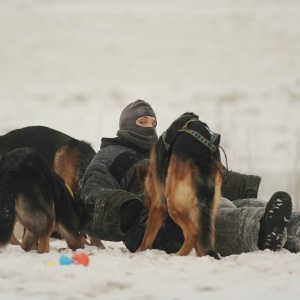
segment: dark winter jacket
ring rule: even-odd
[[[135,163],[138,162],[147,166],[149,162],[149,151],[145,151],[128,142],[121,141],[117,138],[103,138],[100,150],[95,156],[88,167],[85,175],[82,180],[81,199],[83,202],[86,212],[86,221],[84,226],[87,233],[91,236],[110,241],[122,241],[128,235],[128,230],[124,231],[121,225],[120,214],[121,207],[130,201],[134,200],[143,201],[143,192],[135,171]]]
[[[87,234],[93,237],[104,240],[115,241],[123,241],[130,251],[135,251],[141,242],[145,229],[148,216],[146,209],[143,209],[140,216],[135,224],[129,230],[125,230],[121,225],[121,208],[127,203],[133,200],[137,200],[143,202],[143,192],[135,171],[135,165],[137,162],[141,164],[148,165],[149,161],[149,152],[138,149],[135,145],[121,141],[117,138],[111,139],[103,138],[100,150],[93,159],[88,168],[82,182],[81,196],[86,212],[86,221],[84,227]],[[250,176],[224,170],[222,192],[224,197],[233,200],[247,198],[256,198],[260,181],[259,176]],[[168,220],[160,231],[152,247],[169,252],[176,252],[181,246],[183,239],[181,230],[172,220]]]

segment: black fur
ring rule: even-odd
[[[75,249],[82,246],[82,237],[79,235],[81,223],[81,217],[79,207],[66,187],[64,182],[60,176],[52,172],[46,161],[38,152],[31,148],[23,147],[11,151],[5,154],[0,161],[0,247],[8,243],[13,233],[14,225],[16,219],[27,229],[22,244],[23,249],[27,251],[32,249],[37,242],[38,237],[42,236],[54,227],[54,222],[71,249]]]
[[[215,186],[211,184],[211,174],[213,174],[213,168],[215,168],[214,161],[220,161],[220,153],[218,149],[213,153],[207,146],[200,147],[196,145],[201,143],[189,134],[183,132],[181,133],[176,131],[183,127],[185,123],[194,118],[198,119],[196,122],[193,121],[188,124],[188,129],[194,130],[210,141],[211,133],[206,123],[200,121],[198,116],[192,113],[185,113],[170,126],[166,134],[166,141],[171,143],[171,148],[172,154],[177,156],[184,161],[192,160],[195,165],[199,168],[201,175],[195,183],[197,196],[202,201],[197,205],[200,205],[200,231],[201,243],[203,247],[209,249],[210,245],[212,209],[214,195],[215,193]],[[217,254],[213,251],[209,251],[209,255],[217,257]],[[220,144],[220,135],[215,142],[216,146]]]
[[[218,147],[220,142],[220,135],[214,136],[215,140],[211,140],[212,133],[206,124],[200,121],[197,115],[190,113],[185,113],[175,120],[162,136],[161,136],[151,152],[149,170],[147,174],[140,166],[137,172],[142,179],[142,183],[145,190],[145,202],[150,210],[148,222],[144,238],[138,252],[152,247],[153,239],[156,235],[167,212],[182,229],[185,237],[185,241],[181,248],[177,253],[179,255],[187,255],[191,245],[195,246],[197,254],[200,256],[208,254],[218,259],[218,256],[214,249],[214,220],[218,203],[220,199],[222,178],[220,154]],[[194,198],[189,198],[185,191],[191,191],[191,197],[195,194],[198,208],[196,210]],[[197,140],[193,135],[187,132],[181,131],[183,128],[195,131],[193,133],[202,140]],[[215,147],[213,149],[200,141],[205,140],[212,142]],[[194,222],[197,212],[199,217],[197,226]],[[196,246],[195,244],[196,230],[198,239]]]
[[[167,129],[165,137],[165,142],[163,142],[163,137],[161,136],[155,146],[156,147],[157,163],[157,172],[160,180],[164,182],[167,176],[168,163],[171,153],[179,157],[184,161],[193,159],[194,163],[198,166],[205,175],[210,174],[213,166],[210,164],[211,158],[204,160],[203,156],[207,157],[213,155],[214,160],[220,160],[220,154],[218,150],[213,153],[206,147],[195,147],[195,138],[186,133],[181,133],[177,130],[182,129],[186,122],[194,118],[198,119],[198,122],[189,122],[188,128],[196,131],[209,140],[211,138],[211,134],[206,123],[200,121],[197,115],[193,113],[185,113],[171,124],[171,126]],[[215,142],[216,146],[220,144],[220,135]],[[170,147],[167,150],[165,143]],[[175,144],[176,139],[176,146]]]
[[[54,158],[58,151],[64,147],[67,149],[77,149],[80,154],[78,162],[74,162],[77,174],[74,174],[79,181],[83,176],[88,165],[96,153],[88,142],[78,140],[54,129],[43,126],[30,126],[11,131],[4,135],[0,136],[0,159],[6,153],[17,148],[24,147],[29,147],[34,149],[42,155],[49,165],[52,170],[55,171],[54,166]],[[78,186],[72,189],[74,193]],[[64,180],[65,180],[64,176],[61,174]]]

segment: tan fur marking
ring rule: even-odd
[[[105,249],[105,247],[101,240],[96,238],[90,237],[90,242],[92,246],[95,246],[101,249]]]
[[[221,163],[218,163],[218,168],[216,172],[215,179],[215,192],[212,210],[212,215],[211,222],[212,220],[211,227],[212,228],[211,243],[214,247],[215,245],[215,218],[217,214],[217,210],[219,205],[221,201],[221,193],[222,179],[222,175],[219,170],[223,169]]]
[[[156,152],[154,148],[150,157],[150,163],[148,176],[146,177],[145,184],[145,204],[149,209],[149,215],[146,229],[144,237],[142,243],[137,251],[142,251],[151,248],[154,240],[163,222],[167,209],[165,202],[164,192],[164,188],[161,185],[157,179],[156,162]]]
[[[39,242],[37,252],[40,253],[48,253],[50,250],[50,238],[55,226],[53,222],[53,224],[51,228],[49,228],[49,230],[44,236],[40,237],[39,238]]]
[[[62,236],[66,240],[67,244],[70,249],[75,250],[80,248],[84,248],[84,245],[88,243],[87,242],[86,240],[83,236],[82,237],[78,231],[78,234],[75,236],[71,235],[63,226],[59,226],[58,229]]]
[[[198,221],[199,217],[199,213],[197,200],[194,187],[193,186],[193,178],[195,175],[196,170],[190,162],[185,163],[173,155],[170,162],[166,184],[166,195],[169,213],[172,218],[182,229],[184,236],[184,242],[180,250],[175,255],[188,255],[196,245],[198,237],[199,225]]]
[[[14,234],[12,234],[10,241],[11,244],[14,245],[21,245],[21,244],[17,238],[16,238]]]
[[[222,174],[218,171],[222,169],[221,162],[215,162],[218,167],[213,167],[213,171],[210,175],[212,179],[208,179],[208,185],[215,189],[215,193],[211,203],[212,207],[210,212],[209,235],[209,244],[204,249],[200,242],[199,236],[201,230],[199,220],[201,212],[201,206],[196,194],[197,180],[202,180],[198,167],[194,165],[192,161],[184,161],[172,154],[170,159],[167,178],[165,184],[159,180],[156,168],[156,153],[155,148],[151,152],[148,174],[146,177],[144,185],[146,206],[149,208],[149,215],[146,229],[143,240],[137,251],[142,251],[151,248],[154,240],[163,222],[164,217],[167,211],[175,222],[181,227],[184,235],[184,242],[181,248],[175,255],[188,255],[194,247],[198,256],[206,255],[210,251],[214,251],[215,235],[214,229],[215,217],[221,196]]]
[[[10,239],[10,243],[13,245],[18,245],[20,246],[21,244],[17,238],[16,237],[14,233],[14,229],[12,235]],[[18,220],[17,221],[17,216],[15,219],[13,228],[15,228],[16,224]]]
[[[79,180],[77,172],[79,161],[79,159],[80,153],[78,149],[70,149],[66,147],[61,147],[56,153],[54,159],[54,169],[53,171],[60,175],[68,186],[70,187],[74,194],[76,190],[77,190],[79,182]]]
[[[24,251],[29,251],[37,248],[37,253],[45,253],[49,252],[50,248],[50,238],[55,226],[55,222],[54,203],[48,212],[44,214],[37,211],[35,209],[30,202],[25,199],[21,194],[16,199],[15,204],[17,219],[26,229],[26,232],[24,236],[22,241],[21,246]],[[30,211],[30,213],[27,212]]]

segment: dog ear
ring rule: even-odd
[[[148,173],[148,167],[145,166],[140,164],[136,164],[135,166],[138,179],[139,178],[142,188],[144,189],[144,185],[145,179]]]

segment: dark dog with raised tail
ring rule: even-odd
[[[58,175],[52,172],[48,164],[38,152],[30,148],[18,148],[5,154],[0,161],[0,248],[10,242],[13,244],[21,244],[15,237],[13,232],[15,223],[19,221],[26,229],[21,246],[26,252],[37,248],[38,253],[42,253],[49,252],[49,245],[50,237],[53,231],[57,230],[66,241],[69,248],[74,249],[83,248],[86,241],[80,234],[81,224],[81,210],[80,206],[73,198],[73,193],[65,184],[64,180]]]
[[[79,183],[85,172],[87,167],[96,153],[88,142],[79,140],[54,129],[43,126],[29,126],[11,131],[4,135],[0,136],[0,158],[9,152],[17,148],[24,147],[29,147],[34,149],[41,154],[50,167],[52,171],[56,173],[64,180],[66,184],[72,191],[74,195],[79,187]],[[91,237],[91,243],[97,247],[104,248],[102,241]],[[54,236],[60,236],[55,233]]]
[[[173,220],[181,227],[184,237],[184,243],[176,255],[188,255],[194,247],[198,256],[208,255],[219,258],[215,250],[215,235],[214,222],[218,204],[221,197],[222,167],[219,149],[220,135],[211,132],[207,125],[199,120],[198,116],[191,113],[186,113],[173,122],[166,132],[161,136],[151,152],[149,169],[137,166],[138,174],[142,180],[145,193],[145,204],[149,209],[149,216],[145,233],[142,243],[137,251],[141,251],[151,248],[152,244],[168,213]]]

